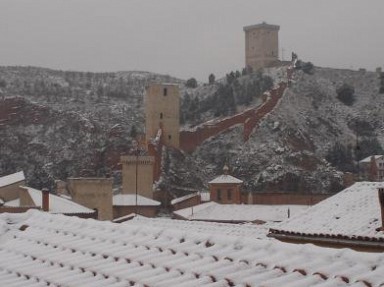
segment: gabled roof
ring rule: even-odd
[[[359,182],[327,199],[309,208],[298,216],[295,216],[281,223],[272,230],[275,234],[285,234],[306,236],[307,235],[315,235],[319,237],[324,237],[346,239],[367,240],[376,239],[384,242],[384,232],[375,230],[381,226],[381,213],[378,195],[378,187],[384,187],[384,182]]]
[[[360,163],[370,163],[371,161],[371,157],[373,156],[370,156],[365,158],[361,160],[360,159]],[[375,160],[377,160],[383,157],[384,155],[374,155]]]
[[[136,204],[136,194],[118,194],[113,196],[113,206],[135,206]],[[161,204],[160,202],[140,195],[138,193],[137,198],[137,202],[138,206],[160,206]]]
[[[209,202],[198,205],[178,210],[173,212],[175,215],[185,219],[192,220],[212,221],[219,222],[244,222],[261,221],[266,222],[281,221],[288,218],[288,208],[291,216],[309,208],[307,206],[297,205],[256,205],[234,204],[221,204],[214,202]]]
[[[306,287],[379,286],[384,284],[384,254],[356,252],[346,249],[332,249],[322,248],[311,245],[294,245],[271,240],[261,240],[236,236],[228,236],[197,233],[170,227],[168,228],[127,223],[117,224],[50,214],[32,210],[24,214],[0,214],[0,282],[5,286],[23,286],[124,287],[128,286],[185,287],[222,287],[231,286]]]
[[[49,196],[49,212],[54,213],[70,214],[83,213],[94,213],[95,211],[72,201],[50,193]],[[33,188],[27,187],[22,186],[22,188],[26,190],[30,196],[36,206],[42,207],[42,191]]]
[[[217,177],[208,183],[211,184],[218,184],[216,183],[223,184],[229,184],[227,183],[234,184],[239,184],[243,183],[243,181],[234,177],[230,175],[229,175],[224,174]]]
[[[24,181],[25,179],[25,177],[23,171],[20,171],[6,176],[0,177],[0,187],[4,187],[9,185]]]

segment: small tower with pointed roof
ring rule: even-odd
[[[223,168],[223,174],[217,177],[209,182],[210,196],[211,201],[213,201],[224,204],[241,204],[241,186],[243,181],[234,177],[229,174],[229,167],[225,164]]]

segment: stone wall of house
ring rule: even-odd
[[[272,204],[270,205],[278,204],[282,204],[313,205],[333,195],[328,194],[303,194],[273,193],[255,193],[250,195],[250,204]]]
[[[199,205],[201,202],[201,196],[198,194],[196,194],[196,195],[180,202],[173,204],[172,207],[173,211],[175,211],[181,209],[187,208],[192,206]]]
[[[71,196],[74,201],[86,207],[93,209],[97,209],[98,213],[98,219],[103,220],[113,220],[112,201],[112,186],[113,182],[112,178],[68,178],[68,189]]]
[[[19,190],[20,190],[19,186],[25,185],[25,181],[22,181],[9,185],[1,187],[0,188],[0,198],[4,200],[5,202],[17,199],[18,197],[19,199]]]

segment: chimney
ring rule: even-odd
[[[228,175],[229,173],[229,168],[227,164],[225,164],[223,168],[223,173],[224,175]]]
[[[380,187],[382,188],[378,188],[378,193],[380,206],[381,212],[381,230],[384,231],[384,187]]]
[[[49,190],[47,188],[43,188],[42,191],[42,210],[48,212],[49,210]]]

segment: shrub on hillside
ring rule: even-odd
[[[302,70],[304,73],[312,75],[313,73],[314,65],[310,62],[304,62],[300,60],[298,60],[295,65],[295,68],[299,70]]]
[[[354,91],[355,93],[354,87],[351,86],[347,84],[344,84],[336,90],[337,94],[337,98],[346,105],[351,106],[352,106],[355,101]]]
[[[336,143],[328,152],[329,153],[325,156],[326,160],[339,170],[343,171],[344,172],[354,172],[355,170],[353,151],[353,147],[351,146],[344,146],[344,145],[340,143]]]

